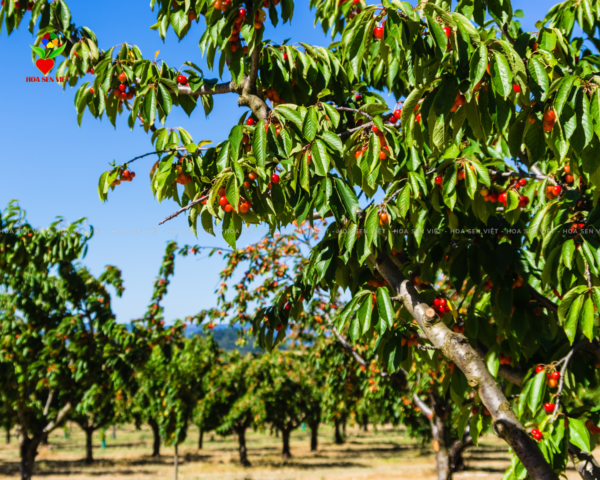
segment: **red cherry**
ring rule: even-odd
[[[238,12],[238,16],[241,17],[245,17],[247,12],[245,8],[240,8]]]
[[[545,367],[542,365],[538,365],[535,370],[536,373],[540,373],[544,371],[545,371]]]
[[[355,96],[355,100],[357,101],[361,101],[362,99],[362,95],[358,94]]]
[[[437,185],[442,185],[443,181],[443,177],[439,176],[435,177],[434,183]]]
[[[289,302],[285,304],[285,308],[286,310],[290,310],[291,309],[291,305]]]
[[[419,123],[420,123],[421,119],[421,113],[418,113],[416,116],[416,122]]]
[[[561,376],[560,372],[559,371],[555,371],[548,375],[548,378],[556,380],[559,380]]]
[[[252,118],[249,118],[246,122],[246,123],[248,126],[252,126],[256,124],[256,120]]]
[[[277,184],[278,184],[280,180],[280,176],[277,174],[272,174],[271,178],[271,182]]]
[[[441,304],[441,300],[439,298],[435,298],[433,302],[434,306],[439,307]]]
[[[553,403],[545,403],[544,406],[546,413],[550,414],[554,412],[556,405]]]
[[[178,83],[185,85],[186,84],[188,80],[186,76],[182,75],[179,75],[177,78]]]
[[[498,197],[498,202],[503,203],[505,203],[507,198],[507,196],[505,192],[502,192]]]
[[[489,194],[488,197],[489,201],[493,203],[496,203],[498,200],[498,195],[494,193],[495,194]]]
[[[446,27],[443,28],[443,30],[447,38],[450,38],[451,34],[451,28],[446,26]]]
[[[90,87],[90,90],[89,90],[92,95],[94,94],[94,88],[92,87]]]
[[[384,35],[384,28],[382,27],[376,27],[374,30],[374,35],[376,39],[383,39]]]
[[[529,198],[526,196],[522,196],[519,200],[519,206],[522,207],[522,208],[527,206],[529,202]]]
[[[229,203],[226,197],[225,196],[221,196],[219,199],[219,203],[221,206],[225,206]]]
[[[521,88],[518,84],[514,84],[513,87],[513,89],[515,93],[519,93],[521,92]]]
[[[441,298],[440,301],[440,305],[444,307],[446,307],[447,303],[447,300],[445,298]]]
[[[401,109],[397,109],[396,111],[395,109],[394,116],[399,119],[401,118],[402,111]]]
[[[527,183],[527,179],[523,178],[521,178],[520,180],[519,178],[518,184],[522,187],[526,185]]]
[[[379,133],[380,133],[380,131],[376,125],[373,125],[372,130],[372,132],[376,134]]]
[[[552,192],[555,196],[559,196],[560,195],[562,191],[562,187],[559,185],[557,185],[553,187]]]
[[[125,92],[127,87],[125,84],[121,84],[119,85],[119,89],[121,92]]]
[[[276,331],[278,332],[282,330],[283,326],[280,322],[275,328]]]

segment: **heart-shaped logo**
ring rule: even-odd
[[[38,69],[46,76],[47,76],[54,66],[55,63],[53,59],[43,59],[41,58],[37,60],[35,64]]]

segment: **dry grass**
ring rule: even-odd
[[[309,452],[309,430],[293,432],[291,446],[293,458],[285,462],[280,459],[281,439],[267,433],[248,432],[247,443],[252,467],[244,469],[237,461],[237,443],[233,437],[222,437],[210,434],[205,435],[204,449],[196,449],[198,434],[197,428],[192,427],[186,442],[179,447],[179,478],[183,480],[201,479],[216,480],[405,480],[413,479],[432,480],[436,479],[435,462],[432,450],[407,437],[403,430],[388,428],[365,432],[350,427],[347,443],[340,446],[333,444],[333,430],[325,426],[320,431],[318,452]],[[118,427],[115,440],[107,431],[107,449],[101,449],[98,434],[94,439],[95,465],[88,466],[84,462],[84,434],[73,424],[69,439],[65,438],[62,430],[52,433],[49,446],[41,446],[36,465],[36,477],[48,480],[58,480],[67,477],[71,480],[114,479],[158,480],[173,477],[173,448],[162,447],[160,459],[151,458],[152,432],[148,429],[136,430],[131,426]],[[505,446],[495,438],[487,437],[480,447],[468,450],[466,455],[468,470],[455,476],[456,480],[472,478],[500,479],[508,463]],[[18,443],[14,440],[10,445],[0,445],[0,479],[18,478]],[[575,471],[569,471],[569,478],[579,478]]]

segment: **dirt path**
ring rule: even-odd
[[[222,437],[212,434],[205,435],[203,450],[197,450],[198,431],[193,426],[185,443],[179,447],[180,460],[179,479],[188,480],[408,480],[416,479],[431,480],[436,479],[434,454],[428,446],[423,446],[407,437],[403,430],[388,428],[365,432],[350,428],[348,441],[340,446],[333,444],[333,430],[328,427],[321,427],[319,451],[313,453],[309,451],[309,431],[298,430],[292,434],[291,447],[293,458],[283,463],[280,456],[281,439],[267,433],[251,432],[246,436],[252,468],[243,469],[237,462],[237,446],[233,437]],[[102,450],[98,434],[94,438],[95,465],[88,466],[84,462],[84,435],[74,424],[67,439],[62,430],[53,433],[48,446],[41,447],[36,464],[36,477],[46,480],[59,480],[67,477],[72,480],[110,479],[119,480],[153,480],[173,478],[173,448],[163,446],[160,459],[151,458],[152,433],[148,428],[137,431],[131,426],[118,427],[114,440],[109,429],[106,434],[107,448]],[[468,450],[465,456],[468,470],[455,476],[456,480],[475,478],[499,480],[509,464],[505,446],[495,438],[487,437],[480,447]],[[0,479],[18,478],[18,451],[16,439],[10,445],[0,444]],[[575,471],[569,473],[570,480],[579,478]]]

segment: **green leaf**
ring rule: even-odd
[[[201,222],[203,227],[206,232],[214,236],[215,236],[214,230],[213,227],[213,217],[210,213],[207,208],[203,208],[201,212]]]
[[[159,82],[158,87],[160,93],[159,98],[160,104],[166,116],[170,113],[172,106],[172,102],[171,95],[163,84]]]
[[[437,47],[437,55],[439,59],[444,55],[446,51],[446,47],[448,43],[448,39],[445,34],[443,30],[441,25],[428,15],[426,15],[427,22],[431,33]]]
[[[356,295],[352,299],[346,306],[338,317],[335,321],[337,329],[340,331],[344,328],[345,324],[352,315],[356,306],[362,295],[360,293]]]
[[[585,301],[583,308],[582,316],[581,321],[581,329],[584,335],[591,341],[593,340],[594,336],[593,332],[594,322],[594,304],[590,295]]]
[[[482,79],[486,71],[488,62],[488,56],[487,49],[484,43],[481,43],[479,49],[475,50],[472,56],[470,63],[470,71],[471,93],[475,87]]]
[[[469,103],[468,101],[465,106],[467,119],[475,137],[480,140],[485,140],[486,136],[481,122],[479,110],[479,106],[474,95]]]
[[[559,118],[562,113],[563,108],[569,97],[571,90],[576,78],[575,76],[569,76],[564,78],[563,82],[562,82],[554,101],[554,109],[556,112],[556,114]]]
[[[327,115],[332,122],[332,123],[335,129],[339,126],[340,119],[340,115],[338,111],[331,105],[327,103],[323,103],[322,105],[326,111]]]
[[[401,122],[403,126],[407,126],[410,122],[410,117],[414,114],[414,110],[422,96],[425,89],[423,88],[417,88],[411,92],[404,103],[402,111]]]
[[[379,224],[379,215],[376,206],[372,206],[368,211],[366,216],[365,223],[365,230],[366,244],[368,248],[373,242],[378,232]]]
[[[540,406],[546,390],[546,376],[544,371],[539,373],[535,373],[533,379],[531,380],[532,384],[529,396],[529,400],[528,404],[531,411],[533,415],[535,415]]]
[[[512,82],[513,75],[508,61],[504,55],[497,51],[493,51],[494,57],[491,67],[492,80],[496,91],[505,98],[512,92],[513,85]]]
[[[341,178],[335,177],[334,180],[337,191],[352,222],[357,223],[357,212],[359,208],[359,203],[355,193],[353,189],[346,184]]]
[[[156,90],[152,87],[146,95],[144,103],[144,113],[145,111],[144,119],[144,123],[148,126],[153,125],[156,115]]]
[[[264,168],[266,159],[267,139],[265,128],[265,121],[261,120],[256,126],[254,131],[253,140],[253,152],[255,156],[260,167]]]
[[[280,114],[286,119],[292,122],[301,129],[303,124],[302,118],[300,114],[290,108],[283,106],[279,106],[274,109],[275,113]]]
[[[485,357],[485,362],[488,369],[492,376],[496,379],[500,365],[499,360],[499,344],[495,344],[488,352]]]
[[[549,85],[549,78],[543,65],[536,56],[535,56],[530,59],[528,66],[529,74],[532,81],[530,81],[530,88],[534,96],[538,102],[544,102],[546,99],[547,92]]]
[[[406,215],[410,207],[410,185],[406,184],[403,188],[397,199],[396,203],[400,211],[400,215],[403,219]]]
[[[325,143],[321,139],[316,139],[311,146],[312,158],[316,174],[324,177],[328,174],[330,167],[330,160]]]
[[[570,442],[584,451],[590,453],[590,438],[588,430],[582,420],[571,418],[569,418],[569,438]]]
[[[339,152],[340,156],[343,152],[343,144],[340,138],[336,134],[332,132],[326,131],[321,136],[322,139],[333,149]]]
[[[240,199],[239,190],[239,186],[237,182],[237,178],[234,174],[229,179],[226,189],[226,197],[230,204],[232,205],[233,209],[237,211]]]
[[[306,115],[304,119],[303,128],[303,134],[305,138],[308,142],[312,142],[315,138],[318,124],[317,115],[315,108],[309,108]]]
[[[506,212],[508,212],[517,209],[519,206],[519,194],[512,190],[509,190],[507,196],[507,203]]]
[[[578,295],[575,299],[571,305],[566,322],[564,326],[565,333],[569,340],[572,345],[577,332],[577,328],[583,304],[585,297],[584,295]]]
[[[387,288],[383,287],[377,289],[377,302],[379,317],[383,328],[380,328],[380,335],[383,335],[385,332],[385,327],[389,328],[389,329],[393,328],[394,318],[395,314],[389,294]]]
[[[573,239],[569,239],[563,244],[561,254],[561,259],[564,265],[570,269],[572,269],[572,264],[576,248],[575,244]]]

